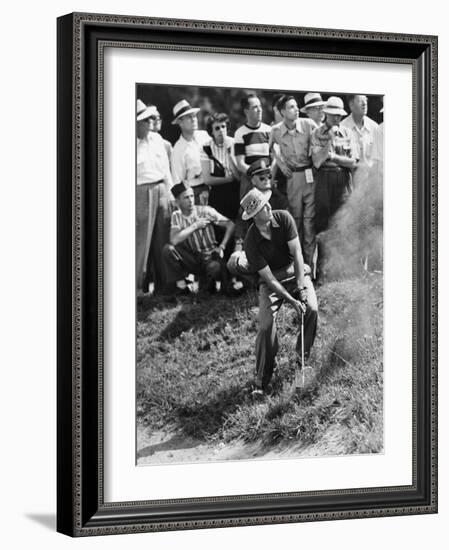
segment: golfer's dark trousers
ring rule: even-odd
[[[284,300],[271,290],[266,283],[261,282],[259,288],[259,300],[258,333],[256,339],[256,385],[262,389],[266,389],[272,377],[277,352],[279,347],[276,324],[276,316]],[[318,312],[317,300],[313,284],[309,276],[304,276],[304,283],[307,288],[308,302],[306,311],[304,315],[304,357],[308,357],[316,335]],[[296,295],[297,290],[296,279],[294,273],[294,266],[292,265],[273,273],[290,294]],[[299,363],[301,360],[302,351],[301,332],[301,322],[295,324],[295,328],[299,331],[296,346]]]

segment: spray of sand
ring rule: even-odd
[[[327,231],[320,235],[322,262],[322,275],[325,280],[339,280],[361,275],[367,272],[383,271],[383,176],[381,168],[377,163],[371,171],[368,181],[354,189],[340,209],[335,215]]]

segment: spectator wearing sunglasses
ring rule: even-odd
[[[277,211],[282,209],[277,208],[278,201],[276,198],[277,189],[273,189],[272,178],[272,169],[270,163],[270,159],[266,157],[253,162],[248,169],[247,174],[250,180],[252,188],[264,193],[270,193],[269,203],[272,208]],[[258,280],[257,273],[250,268],[245,253],[243,250],[235,250],[229,259],[227,266],[229,271],[233,276],[243,280],[249,286],[255,286]],[[243,220],[241,222],[245,227],[245,236],[250,224],[242,215]]]
[[[156,107],[155,113],[149,118],[152,120],[153,124],[152,128],[150,128],[150,131],[160,134],[162,127],[162,122],[163,120],[159,112]],[[169,161],[171,160],[172,150],[173,152],[173,147],[171,143],[167,140],[162,138],[167,154]]]

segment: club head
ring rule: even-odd
[[[295,373],[295,378],[294,387],[296,392],[300,392],[301,390],[310,386],[314,378],[314,372],[313,367],[305,366],[304,369],[297,369]]]

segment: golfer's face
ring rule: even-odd
[[[255,217],[259,222],[263,223],[267,223],[272,217],[272,211],[270,203],[266,203],[262,209],[258,213]]]
[[[261,191],[266,191],[271,189],[271,173],[266,173],[262,174],[257,174],[253,176],[252,180],[254,187],[255,187]]]

